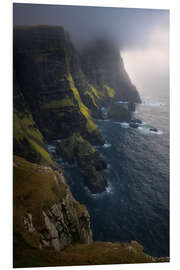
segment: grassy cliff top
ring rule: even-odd
[[[154,258],[150,256],[145,254],[141,245],[135,241],[130,242],[132,243],[122,243],[100,242],[95,242],[91,244],[80,244],[70,247],[66,249],[62,252],[56,252],[49,250],[42,250],[32,249],[24,244],[23,248],[19,248],[16,252],[16,263],[13,267],[24,267],[59,266],[90,265],[116,264],[144,263],[168,262],[170,258]]]
[[[44,141],[41,133],[37,127],[32,117],[31,113],[23,113],[20,115],[14,108],[13,117],[13,131],[14,149],[14,153],[19,155],[31,161],[48,165],[55,165],[54,162],[45,147]]]

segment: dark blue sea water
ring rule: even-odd
[[[97,195],[93,195],[84,187],[82,176],[78,168],[67,168],[72,177],[71,191],[76,199],[81,203],[86,205],[91,217],[91,225],[95,241],[127,241],[136,240],[144,246],[144,251],[149,254],[156,257],[165,256],[169,256],[169,114],[168,97],[151,97],[144,96],[142,104],[137,107],[136,113],[136,117],[144,121],[139,129],[129,128],[128,124],[105,120],[100,120],[96,122],[106,137],[107,143],[102,147],[98,148],[105,158],[108,164],[108,168],[105,172],[109,185],[106,192]],[[159,132],[152,132],[149,130],[150,126],[156,127]]]

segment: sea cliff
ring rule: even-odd
[[[138,92],[125,71],[122,59],[116,47],[107,40],[96,41],[88,48],[84,49],[81,53],[77,52],[68,34],[61,26],[35,26],[31,27],[14,27],[13,66],[14,75],[13,82],[13,132],[14,174],[13,180],[14,188],[14,267],[86,264],[153,262],[159,261],[143,253],[143,249],[138,243],[134,242],[124,244],[116,243],[93,243],[93,239],[88,211],[84,205],[80,205],[73,197],[68,186],[64,168],[55,162],[48,150],[47,145],[48,140],[61,140],[57,147],[57,155],[70,163],[77,163],[82,170],[84,177],[84,184],[94,193],[103,192],[108,184],[102,171],[107,168],[106,162],[95,146],[105,144],[105,137],[95,123],[95,119],[103,118],[101,107],[110,105],[119,100],[135,103],[141,102]]]

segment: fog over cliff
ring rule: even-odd
[[[35,25],[39,24],[54,25],[61,25],[68,31],[77,48],[80,49],[88,44],[96,38],[102,35],[107,35],[117,43],[120,49],[124,61],[125,67],[132,81],[140,92],[169,92],[169,10],[138,9],[116,8],[94,7],[67,6],[28,4],[14,4],[14,25]]]

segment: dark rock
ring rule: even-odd
[[[96,168],[96,170],[103,170],[107,168],[107,165],[105,160],[101,154],[97,151],[94,152],[94,153],[86,155],[81,156],[80,159],[78,156],[78,163],[81,168],[85,168],[90,165]]]
[[[103,157],[99,152],[99,151],[94,148],[87,140],[83,139],[80,135],[76,134],[72,134],[74,135],[66,139],[57,144],[56,148],[57,154],[60,154],[62,158],[72,164],[73,163],[77,162],[79,166],[79,167],[84,168],[90,165],[95,167],[98,170],[102,170],[107,168],[106,162]]]
[[[89,81],[99,89],[103,90],[105,85],[115,90],[115,96],[112,98],[118,101],[118,100],[135,102],[140,103],[141,101],[139,94],[136,88],[132,83],[124,67],[123,59],[121,57],[119,52],[119,48],[112,40],[107,37],[101,37],[93,41],[90,46],[86,47],[83,51],[81,55],[81,61],[82,69]],[[111,96],[104,90],[104,100],[112,100]]]
[[[135,112],[136,108],[136,106],[134,102],[130,102],[129,101],[128,106],[129,111],[134,112]]]
[[[87,166],[84,172],[84,180],[85,184],[89,189],[92,193],[100,193],[105,191],[107,186],[107,182],[104,176],[103,172],[101,172],[97,171],[95,167],[91,166]]]
[[[92,145],[97,145],[99,146],[104,145],[106,140],[104,135],[101,133],[99,129],[95,129],[97,130],[94,130],[90,133],[86,132],[82,133],[83,138],[84,138],[89,141]]]
[[[64,140],[57,144],[56,149],[57,153],[61,155],[63,159],[67,161],[72,164],[73,163],[77,163],[78,165],[82,170],[85,177],[85,183],[91,191],[95,193],[104,191],[105,185],[106,180],[105,180],[102,172],[99,172],[107,168],[107,165],[105,160],[101,154],[86,140],[81,137],[80,135],[74,134],[74,135]],[[88,175],[89,172],[89,177]]]
[[[157,132],[158,132],[158,129],[156,128],[150,128],[150,131]]]
[[[132,123],[142,124],[142,121],[140,119],[134,118],[131,120],[131,124]]]
[[[130,122],[131,118],[131,112],[130,114],[129,110],[119,103],[113,103],[109,111],[108,110],[108,114],[109,118],[117,121],[124,122]]]
[[[138,128],[139,126],[139,124],[132,122],[130,122],[129,126],[133,128]]]

